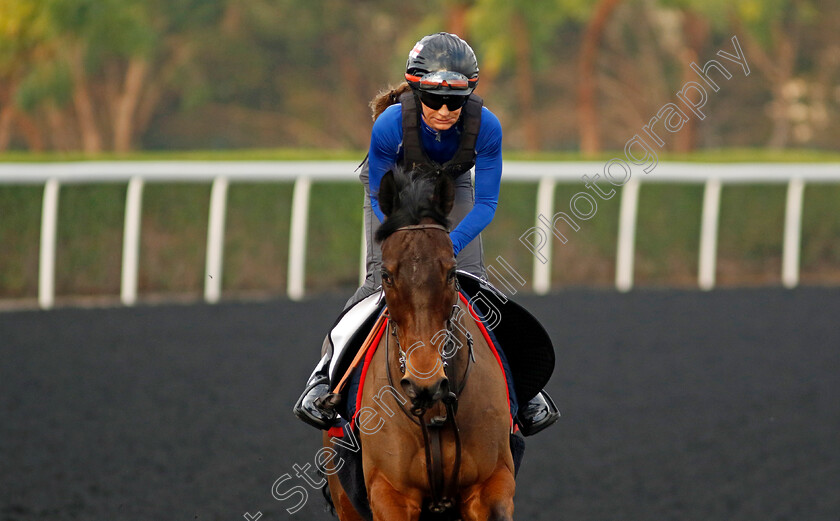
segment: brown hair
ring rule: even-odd
[[[374,121],[377,119],[386,108],[398,102],[399,97],[404,93],[410,91],[410,85],[406,82],[404,82],[396,87],[390,86],[386,89],[381,91],[373,98],[369,104],[372,112],[372,117]]]

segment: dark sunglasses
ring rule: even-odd
[[[468,96],[448,96],[429,93],[421,91],[419,94],[420,101],[432,110],[439,110],[445,104],[450,111],[456,111],[462,108],[465,103],[466,103]]]

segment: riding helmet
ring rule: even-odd
[[[406,66],[405,78],[413,89],[434,92],[434,94],[468,96],[477,86],[479,69],[474,51],[463,39],[451,33],[441,32],[426,36],[417,42],[409,54]]]

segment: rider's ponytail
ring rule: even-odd
[[[404,93],[410,91],[409,83],[405,82],[395,87],[388,86],[388,88],[379,92],[369,104],[372,112],[372,117],[374,121],[378,118],[381,113],[389,106],[398,102],[400,96]]]

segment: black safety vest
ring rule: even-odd
[[[481,123],[481,115],[483,100],[477,94],[471,94],[462,110],[460,120],[457,124],[462,125],[459,147],[451,159],[442,164],[431,159],[423,148],[421,138],[421,114],[419,98],[412,92],[406,92],[400,96],[399,101],[402,105],[403,155],[400,165],[408,171],[412,171],[416,173],[437,175],[443,173],[455,177],[468,171],[475,165],[475,147]]]

